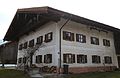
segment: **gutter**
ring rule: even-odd
[[[61,70],[62,66],[61,61],[62,63],[61,57],[62,53],[61,52],[62,47],[61,49],[61,32],[63,28],[71,19],[72,15],[70,15],[70,16],[66,21],[60,28],[59,33],[59,74],[61,74]]]

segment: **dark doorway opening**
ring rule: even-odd
[[[120,56],[117,56],[118,61],[118,65],[120,69]]]

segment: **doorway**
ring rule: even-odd
[[[117,56],[118,61],[118,65],[120,69],[120,56]]]

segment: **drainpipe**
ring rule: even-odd
[[[59,38],[60,36],[59,41],[59,74],[61,74],[61,67],[62,69],[61,62],[62,62],[61,57],[61,53],[62,55],[61,50],[61,33],[62,29],[70,20],[72,16],[71,14],[70,16],[66,21],[60,28],[59,33]]]

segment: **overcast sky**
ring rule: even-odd
[[[0,0],[0,39],[1,41],[4,37],[7,30],[10,25],[13,18],[18,8],[22,8],[35,7],[47,6],[55,8],[61,10],[78,15],[89,19],[93,20],[109,25],[113,26],[117,28],[120,28],[120,0]]]

